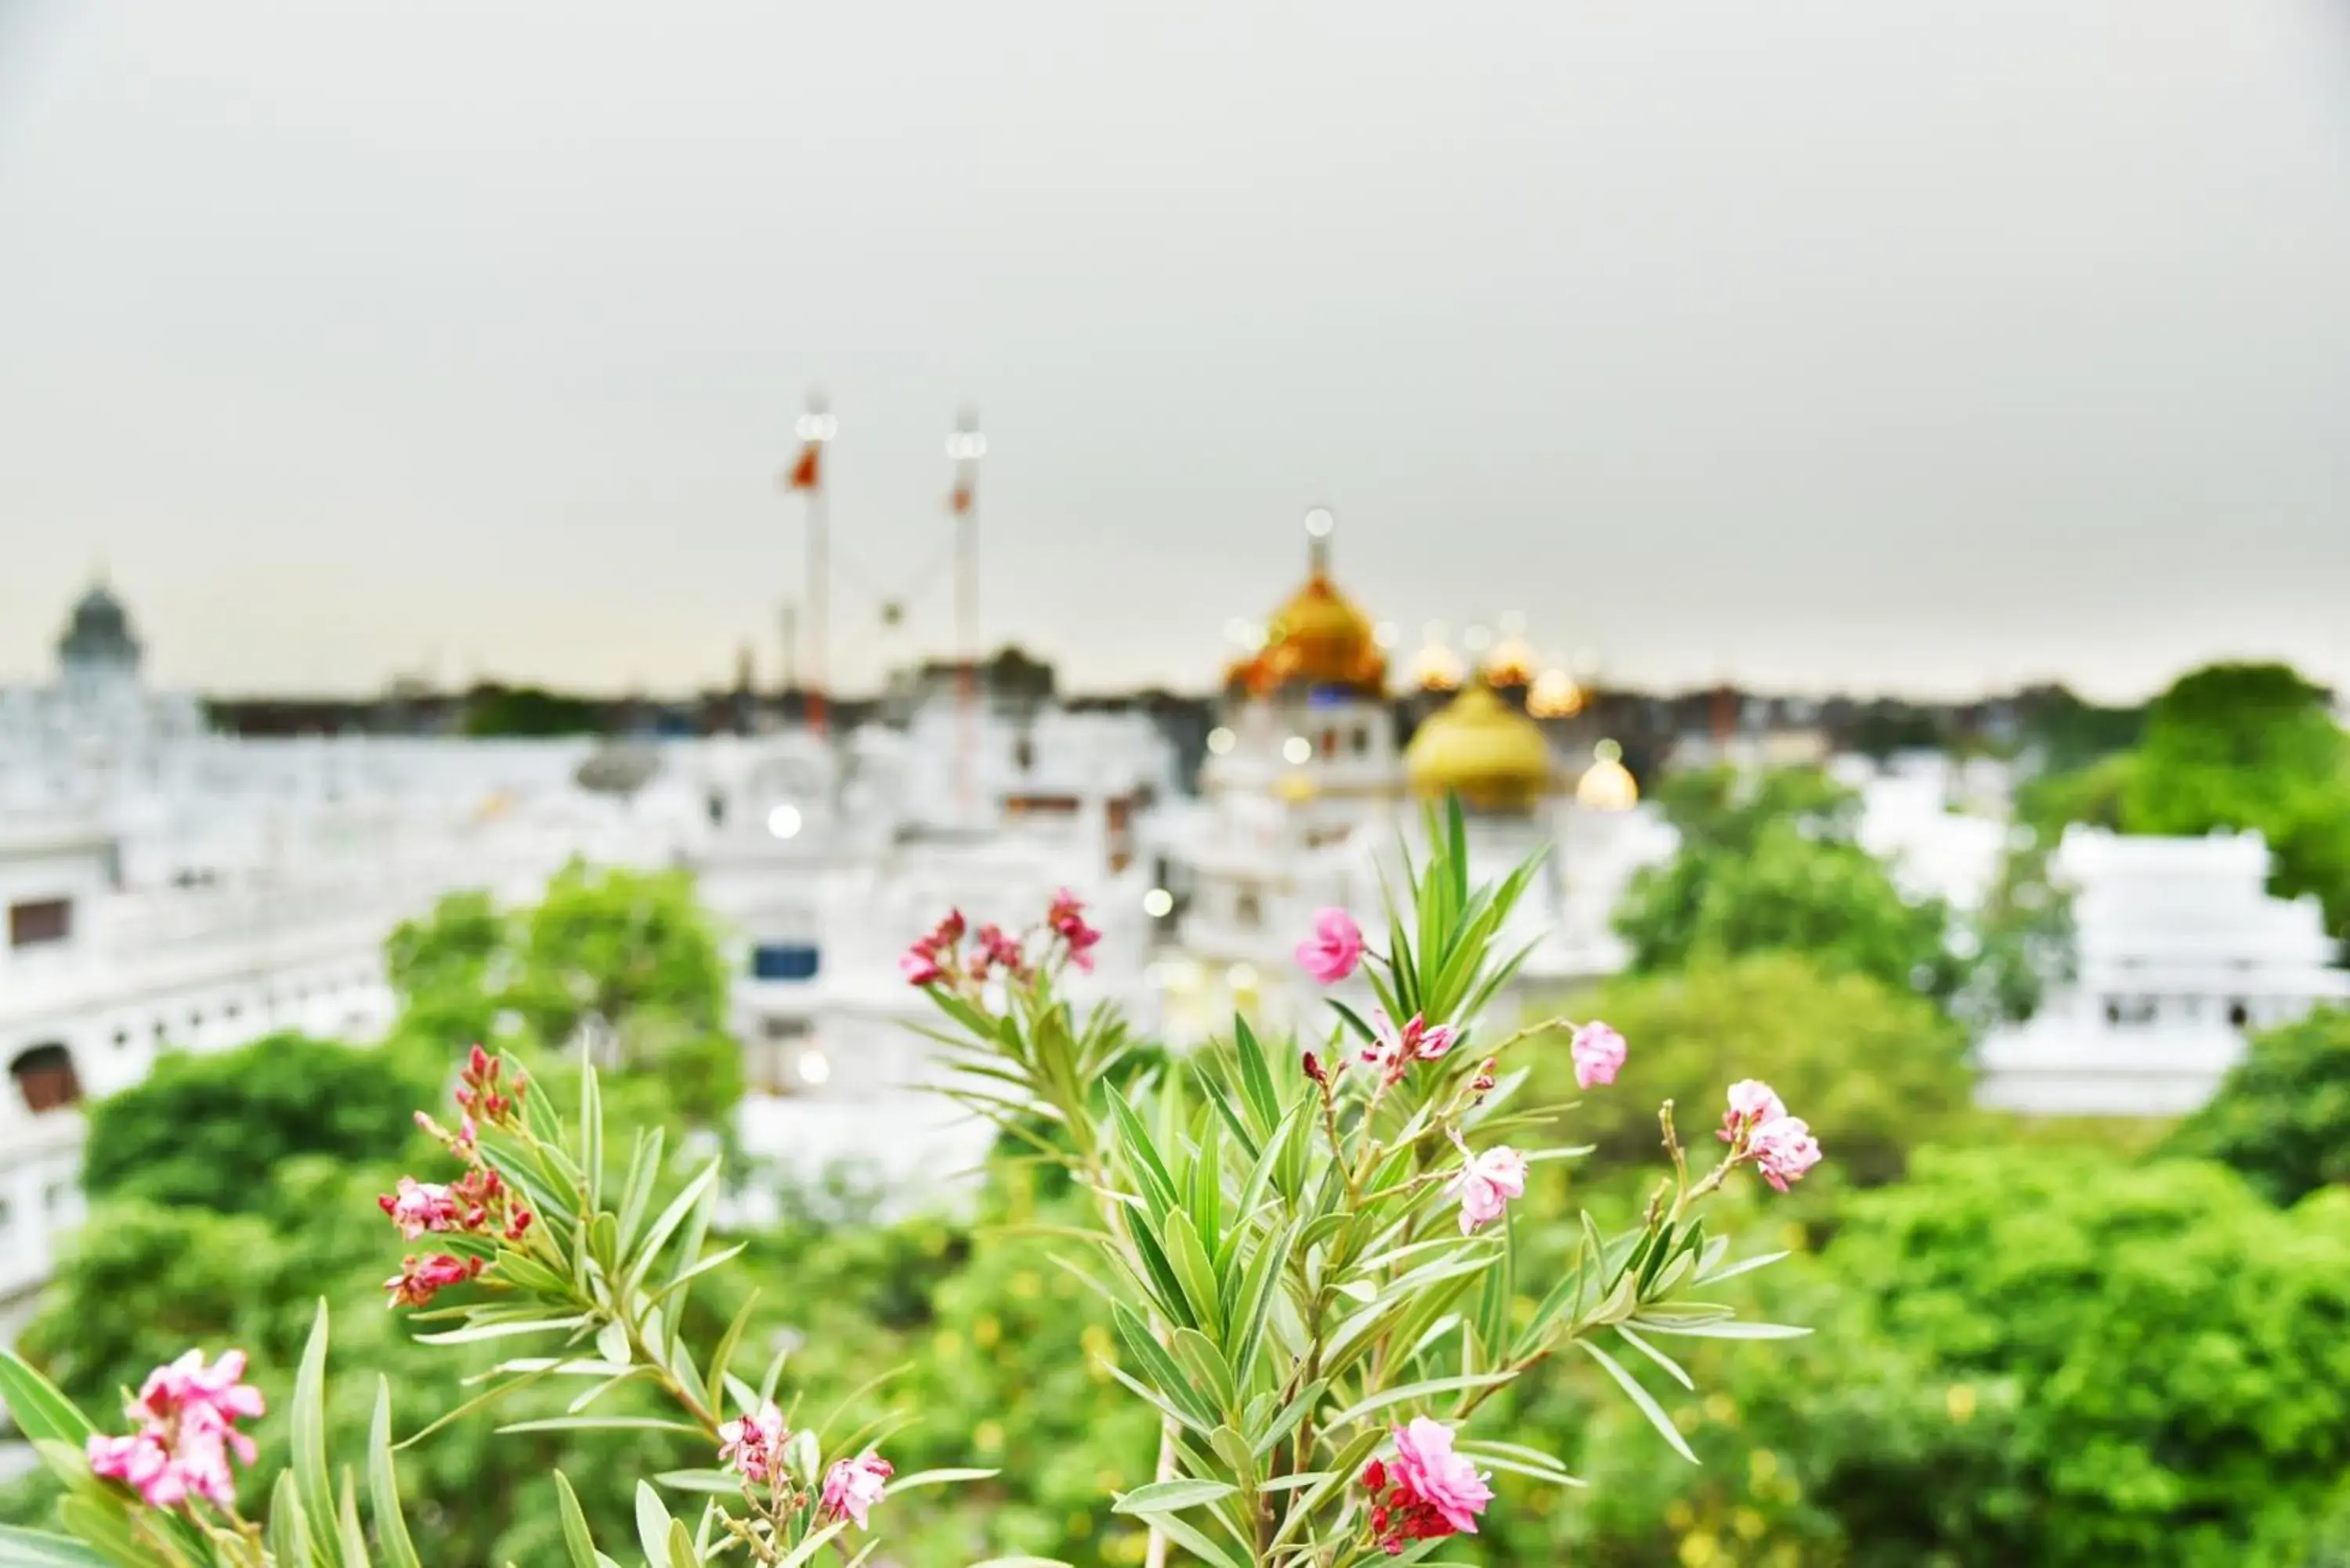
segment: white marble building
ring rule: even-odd
[[[2173,1116],[2199,1106],[2242,1053],[2246,1031],[2293,1021],[2317,1004],[2350,1002],[2350,984],[2314,898],[2288,901],[2267,893],[2271,852],[2256,832],[2191,838],[2124,836],[2076,826],[2067,832],[2053,859],[2053,875],[2073,889],[2078,965],[2076,981],[2055,992],[2027,1024],[1992,1033],[1980,1047],[1980,1101],[1993,1106],[2049,1115]]]

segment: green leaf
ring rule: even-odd
[[[1604,1350],[1587,1340],[1577,1340],[1577,1344],[1609,1374],[1640,1411],[1679,1455],[1693,1464],[1700,1462],[1665,1411],[1624,1367]]]
[[[634,1492],[635,1517],[640,1547],[650,1566],[664,1563],[668,1556],[668,1545],[672,1518],[650,1484],[639,1479]]]
[[[1813,1332],[1812,1328],[1757,1322],[1744,1322],[1725,1320],[1666,1322],[1655,1321],[1644,1317],[1632,1320],[1640,1327],[1653,1333],[1688,1337],[1747,1340],[1776,1340],[1807,1336]]]
[[[73,1538],[0,1524],[0,1568],[108,1568],[109,1560]]]
[[[414,1335],[416,1343],[431,1345],[459,1345],[533,1333],[574,1329],[590,1321],[583,1314],[566,1317],[490,1323],[454,1330]]]
[[[1696,1283],[1710,1284],[1762,1268],[1788,1257],[1791,1253],[1783,1250],[1764,1253],[1735,1262],[1725,1268],[1700,1270]],[[1717,1243],[1726,1247],[1728,1238],[1717,1238]]]
[[[1179,1210],[1167,1215],[1164,1236],[1167,1253],[1191,1309],[1194,1325],[1213,1325],[1219,1322],[1220,1280],[1190,1216]]]
[[[154,1562],[153,1552],[131,1535],[126,1510],[118,1498],[110,1496],[102,1503],[89,1496],[68,1496],[58,1502],[58,1521],[76,1536],[98,1549],[107,1562],[120,1568],[149,1568]]]
[[[557,1417],[534,1419],[504,1425],[495,1429],[502,1435],[540,1431],[589,1430],[650,1430],[701,1435],[704,1429],[695,1425],[668,1418],[621,1417],[568,1416]]]
[[[567,1478],[558,1470],[553,1475],[557,1489],[563,1534],[573,1568],[598,1568],[598,1554],[581,1507]]]
[[[291,1414],[293,1475],[301,1498],[301,1509],[311,1530],[320,1532],[320,1546],[326,1532],[330,1532],[337,1513],[327,1466],[324,1403],[325,1365],[328,1343],[328,1315],[326,1302],[320,1299],[298,1367]],[[301,1559],[280,1558],[281,1568],[296,1568]]]
[[[626,1273],[626,1288],[635,1289],[647,1274],[664,1244],[694,1209],[719,1174],[719,1161],[713,1160],[702,1168],[655,1220],[641,1241],[637,1246]]]
[[[669,1568],[700,1568],[698,1555],[694,1548],[691,1537],[682,1521],[671,1519],[667,1543],[667,1560]]]
[[[799,1568],[812,1561],[817,1552],[846,1529],[848,1521],[843,1519],[810,1535],[777,1563],[776,1568]]]
[[[1174,1511],[1211,1502],[1237,1494],[1238,1488],[1225,1481],[1200,1479],[1180,1479],[1149,1483],[1118,1496],[1112,1506],[1112,1512],[1131,1515]]]
[[[293,1471],[281,1472],[272,1491],[266,1535],[276,1563],[286,1568],[296,1568],[312,1561],[311,1538]]]
[[[53,1439],[80,1449],[94,1428],[75,1405],[35,1369],[6,1349],[0,1349],[0,1402],[6,1406],[19,1431],[29,1440]]]
[[[1235,1021],[1234,1037],[1243,1091],[1255,1115],[1255,1124],[1260,1129],[1272,1127],[1279,1117],[1279,1102],[1265,1054],[1244,1017]]]
[[[597,1069],[588,1056],[584,1038],[581,1052],[580,1106],[579,1115],[580,1162],[585,1181],[587,1211],[592,1213],[601,1207],[604,1158],[604,1126]]]
[[[422,1568],[404,1522],[391,1446],[390,1397],[388,1378],[379,1377],[379,1394],[370,1425],[369,1453],[369,1484],[375,1531],[390,1568]]]

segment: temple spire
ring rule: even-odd
[[[1315,577],[1326,576],[1329,566],[1330,539],[1335,528],[1335,516],[1327,506],[1315,506],[1307,512],[1305,518],[1305,527],[1309,542],[1309,571]]]

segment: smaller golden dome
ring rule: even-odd
[[[1526,811],[1551,784],[1554,763],[1539,727],[1482,684],[1472,684],[1420,726],[1405,752],[1406,774],[1412,792],[1424,796],[1457,795],[1469,809],[1490,812]]]
[[[1561,719],[1573,717],[1583,710],[1585,694],[1567,670],[1555,667],[1542,670],[1533,680],[1527,700],[1528,712],[1536,719]]]
[[[1424,691],[1450,692],[1460,689],[1466,673],[1466,663],[1461,655],[1440,642],[1430,640],[1415,656],[1410,668],[1412,684]]]
[[[1595,763],[1585,772],[1575,786],[1576,804],[1589,809],[1608,812],[1620,812],[1631,809],[1638,801],[1638,789],[1632,774],[1620,763],[1620,748],[1612,740],[1600,742],[1595,749]]]
[[[1505,633],[1486,653],[1483,662],[1483,677],[1491,684],[1500,688],[1526,687],[1534,681],[1538,664],[1537,651],[1523,637],[1513,633]]]

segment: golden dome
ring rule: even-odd
[[[1473,684],[1422,724],[1407,747],[1404,762],[1412,793],[1426,796],[1458,795],[1465,806],[1478,811],[1523,811],[1550,786],[1554,763],[1539,727],[1482,684]]]
[[[1537,651],[1523,637],[1513,633],[1506,633],[1488,649],[1483,661],[1483,676],[1490,684],[1503,688],[1529,686],[1534,680],[1538,662]]]
[[[1461,656],[1440,642],[1430,640],[1415,655],[1410,670],[1412,682],[1423,691],[1451,691],[1459,690],[1465,674],[1465,662]]]
[[[1527,701],[1529,714],[1539,719],[1569,719],[1581,711],[1585,702],[1584,693],[1572,676],[1564,669],[1552,668],[1542,670],[1533,680]]]
[[[1227,671],[1228,682],[1243,685],[1253,694],[1263,695],[1295,684],[1313,688],[1341,688],[1376,696],[1383,690],[1387,660],[1370,619],[1320,569],[1271,618],[1264,644],[1253,657],[1232,665]]]
[[[1638,801],[1638,790],[1632,774],[1620,763],[1620,748],[1612,741],[1602,741],[1595,749],[1595,763],[1586,770],[1575,787],[1575,800],[1580,806],[1599,811],[1618,812],[1631,809]]]

